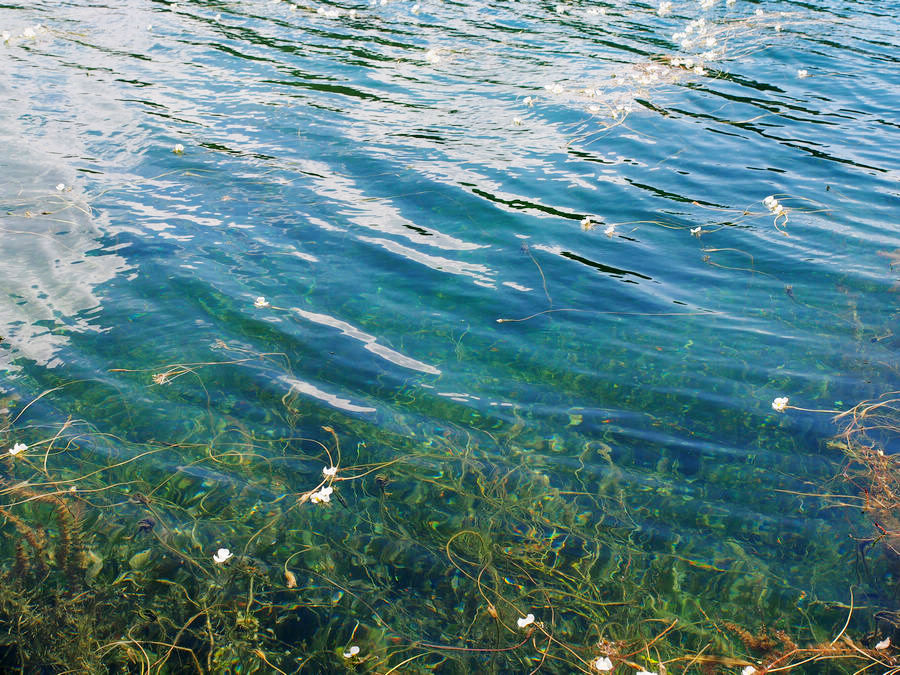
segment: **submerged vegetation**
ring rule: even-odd
[[[135,443],[70,418],[52,430],[25,422],[31,408],[56,393],[51,391],[17,412],[3,427],[6,443],[0,492],[3,564],[0,592],[0,662],[5,671],[84,672],[425,672],[598,672],[697,673],[852,672],[871,664],[898,673],[893,655],[900,625],[893,605],[877,603],[867,587],[897,568],[900,530],[896,517],[900,468],[886,449],[900,427],[898,398],[886,396],[837,415],[842,431],[832,443],[848,457],[845,473],[834,481],[855,486],[854,494],[818,494],[824,504],[862,510],[869,518],[873,534],[860,533],[857,570],[847,561],[848,604],[797,604],[796,622],[768,624],[767,617],[794,592],[780,587],[738,549],[718,565],[689,559],[690,550],[653,551],[653,539],[633,520],[640,498],[625,491],[613,446],[596,440],[583,450],[603,458],[608,467],[600,483],[566,491],[509,435],[505,462],[490,461],[476,442],[477,428],[464,438],[436,435],[423,445],[371,428],[348,431],[360,440],[349,449],[328,425],[312,437],[265,438],[229,423],[205,443]],[[183,364],[168,369],[166,383],[214,364]],[[296,424],[303,415],[290,395],[283,400],[283,421]],[[177,471],[163,473],[159,456],[178,458]],[[251,360],[243,354],[217,367],[237,368]]]

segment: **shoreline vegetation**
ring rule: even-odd
[[[856,535],[857,569],[847,569],[848,602],[798,605],[798,622],[766,624],[762,605],[738,618],[724,612],[752,599],[753,584],[714,610],[664,575],[677,556],[647,557],[622,525],[629,512],[611,460],[608,483],[594,494],[561,492],[523,457],[500,477],[466,447],[409,448],[389,460],[378,459],[364,443],[348,451],[335,428],[323,425],[320,438],[260,438],[245,430],[221,428],[207,443],[163,444],[118,438],[72,418],[53,428],[23,422],[30,409],[56,390],[49,390],[12,414],[16,402],[4,401],[8,417],[0,427],[6,446],[0,464],[0,518],[3,584],[0,588],[0,663],[5,672],[426,672],[547,672],[688,673],[865,672],[900,673],[896,652],[900,615],[890,606],[871,601],[871,580],[900,566],[900,465],[888,449],[900,430],[900,394],[894,391],[845,411],[811,411],[832,415],[839,431],[827,444],[845,455],[844,469],[830,485],[794,495],[865,514],[871,528]],[[152,461],[178,453],[178,471],[167,475]],[[802,410],[779,397],[772,406],[780,415]],[[283,401],[287,417],[297,412],[289,395]],[[434,467],[449,461],[455,470],[435,473]],[[197,373],[199,364],[177,368],[177,373]],[[296,476],[314,476],[298,490]],[[420,509],[433,509],[433,520],[422,517]]]

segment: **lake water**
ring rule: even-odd
[[[780,627],[801,644],[831,640],[844,624],[854,587],[860,639],[878,610],[897,608],[883,552],[859,546],[876,531],[857,511],[813,495],[860,493],[841,478],[844,455],[826,441],[840,430],[829,413],[772,409],[776,396],[799,408],[839,411],[898,387],[900,247],[900,27],[896,2],[793,1],[439,2],[435,0],[324,4],[225,0],[38,1],[0,6],[0,217],[1,441],[30,448],[3,461],[2,504],[28,518],[47,518],[12,486],[23,480],[78,512],[91,562],[89,588],[114,587],[143,618],[117,607],[117,622],[134,626],[126,648],[113,633],[96,641],[101,660],[167,672],[503,672],[588,672],[607,655],[618,670],[738,672],[755,658],[725,625]],[[61,545],[51,517],[48,550]],[[212,560],[219,547],[234,553],[224,564]],[[5,552],[18,531],[7,521]],[[213,615],[208,629],[187,619]]]

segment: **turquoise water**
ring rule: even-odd
[[[586,672],[607,641],[647,641],[678,618],[676,646],[697,654],[724,621],[781,626],[807,641],[834,637],[845,620],[851,584],[873,610],[894,607],[878,552],[861,567],[855,539],[873,536],[856,511],[802,493],[856,494],[839,478],[845,458],[825,442],[839,430],[828,413],[772,410],[775,396],[801,408],[840,410],[898,387],[898,108],[900,39],[894,3],[674,2],[670,14],[644,2],[548,3],[387,2],[331,4],[249,1],[120,2],[102,7],[78,0],[0,6],[0,134],[1,356],[4,442],[29,444],[26,456],[6,460],[4,478],[97,491],[81,500],[91,545],[113,581],[137,552],[149,551],[154,575],[218,575],[212,554],[223,546],[269,570],[257,620],[279,634],[269,659],[288,672],[384,672],[413,656],[399,671]],[[533,644],[489,656],[438,647],[505,648],[520,641],[514,620],[531,612],[560,643],[546,656]],[[332,464],[340,469],[329,504],[307,502]],[[229,657],[249,673],[270,668],[242,653]],[[136,522],[152,512],[155,530],[130,539]],[[285,587],[280,570],[293,568],[300,592]],[[652,670],[662,657],[648,652],[636,662]],[[745,657],[724,640],[712,652]]]

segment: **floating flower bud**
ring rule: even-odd
[[[701,233],[701,228],[702,227],[698,226],[690,229],[690,234],[694,236],[699,236]]]
[[[13,456],[17,455],[24,451],[28,449],[27,445],[23,443],[15,443],[13,447],[8,449],[8,453]]]
[[[232,552],[226,548],[219,548],[213,557],[213,561],[217,564],[223,564],[233,556]]]
[[[56,190],[59,191],[64,191],[66,187],[64,183],[59,183],[58,185],[57,183]]]
[[[338,469],[334,466],[329,467],[323,467],[322,472],[325,477],[334,477],[337,473]]]
[[[613,665],[611,661],[608,657],[599,657],[591,663],[593,669],[599,672],[605,672],[613,670]]]
[[[531,624],[536,620],[533,614],[529,613],[526,617],[519,618],[517,621],[517,625],[521,628],[524,628]]]
[[[354,657],[358,655],[360,651],[360,647],[353,645],[346,651],[342,654],[345,659],[349,659]]]
[[[176,143],[172,151],[176,154],[180,154],[184,152],[184,147],[181,143]]]
[[[270,306],[270,304],[263,295],[256,298],[254,303],[254,307],[259,308],[266,308]]]
[[[784,411],[789,401],[789,397],[776,397],[772,403],[772,407],[775,411],[780,412]]]

